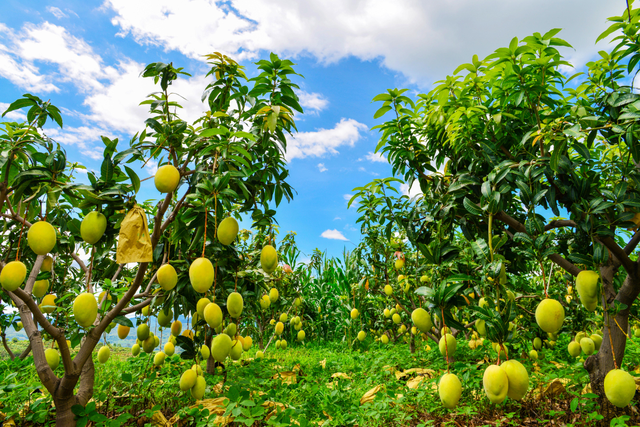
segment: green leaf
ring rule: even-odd
[[[140,188],[141,182],[138,176],[132,169],[125,165],[125,169],[130,179],[135,193],[137,194]]]
[[[23,98],[17,100],[10,104],[8,108],[4,112],[1,117],[3,117],[10,112],[16,110],[21,109],[25,107],[37,105],[32,99],[27,98]],[[28,94],[26,94],[22,96],[26,96]]]
[[[373,117],[375,119],[382,117],[385,114],[392,109],[392,107],[388,105],[386,106],[384,106],[377,110]]]
[[[134,326],[130,319],[123,315],[119,315],[113,319],[113,323],[114,322],[121,325],[126,326],[130,328],[133,328]]]
[[[201,137],[210,137],[216,135],[225,135],[230,132],[229,131],[226,127],[222,127],[218,128],[212,128],[203,130],[199,135]]]
[[[387,93],[381,93],[383,94],[376,95],[373,99],[372,101],[390,101],[393,99],[392,96]]]
[[[466,210],[473,215],[479,215],[477,216],[483,215],[483,213],[482,209],[472,202],[466,197],[463,200],[463,204]]]

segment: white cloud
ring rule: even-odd
[[[323,163],[319,163],[317,166],[320,172],[324,172],[328,170]]]
[[[362,172],[366,172],[366,168],[362,167],[360,167],[359,166],[358,171]]]
[[[380,153],[369,152],[364,156],[364,160],[365,159],[372,162],[377,162],[386,163],[388,162],[386,157],[385,157]]]
[[[334,220],[334,221],[336,220],[340,220],[343,218],[339,217],[335,217]]]
[[[406,195],[412,198],[420,195],[423,194],[420,188],[419,182],[416,179],[411,186],[410,189],[408,184],[404,183],[400,184],[400,190],[403,195]]]
[[[26,114],[21,110],[14,110],[5,115],[4,118],[6,120],[15,120],[26,121]],[[4,103],[0,102],[0,116],[7,110],[10,105],[9,103]]]
[[[360,132],[369,129],[366,125],[360,123],[353,119],[348,119],[342,118],[333,129],[322,129],[312,132],[301,132],[297,133],[288,141],[286,157],[289,162],[295,158],[316,157],[320,157],[329,154],[338,154],[338,148],[344,145],[348,146],[352,146],[359,140],[361,136]]]
[[[101,80],[110,80],[118,76],[117,70],[110,66],[106,66],[101,57],[94,52],[91,46],[83,40],[73,36],[63,27],[52,24],[47,21],[39,25],[28,23],[24,25],[20,34],[15,35],[14,40],[17,55],[25,62],[30,63],[37,61],[47,64],[52,64],[58,67],[59,72],[54,75],[55,80],[61,82],[72,82],[80,91],[87,92],[102,88]]]
[[[317,113],[323,110],[328,106],[329,102],[323,95],[315,92],[311,93],[303,91],[296,91],[299,98],[300,104],[304,109],[308,110],[312,110],[312,113]]]
[[[156,173],[158,169],[158,162],[152,159],[146,163],[146,164],[145,168],[150,176],[154,176]]]
[[[343,197],[344,200],[348,201],[354,196],[351,194],[344,194]]]
[[[507,46],[513,36],[524,37],[536,31],[543,33],[553,28],[565,28],[561,36],[569,41],[580,52],[588,52],[584,57],[594,56],[600,48],[593,45],[595,37],[607,27],[606,17],[620,14],[622,7],[618,2],[595,0],[526,0],[515,2],[511,0],[477,0],[441,1],[396,0],[392,2],[379,0],[232,0],[225,2],[206,0],[106,0],[104,6],[115,13],[112,23],[120,28],[120,36],[131,35],[138,43],[161,46],[168,50],[177,50],[192,58],[217,50],[234,56],[240,60],[255,59],[264,51],[273,51],[287,56],[310,55],[325,63],[352,56],[365,60],[381,59],[383,66],[403,72],[411,81],[429,84],[451,72],[462,62],[468,62],[474,53],[483,58],[499,47]]]
[[[52,14],[57,18],[60,19],[67,16],[63,11],[58,8],[54,6],[49,6],[45,9]]]
[[[322,232],[320,236],[327,239],[349,241],[342,233],[336,229],[332,230],[328,229],[323,232]]]

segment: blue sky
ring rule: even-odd
[[[579,69],[607,45],[593,45],[597,36],[607,27],[606,17],[621,14],[626,3],[616,0],[453,0],[233,0],[229,1],[181,0],[31,1],[3,0],[0,4],[0,110],[4,111],[9,103],[29,91],[63,109],[64,129],[50,129],[47,134],[60,142],[67,151],[70,161],[78,161],[90,169],[98,169],[102,158],[100,135],[120,138],[122,150],[133,133],[143,130],[146,108],[137,105],[153,88],[138,76],[147,62],[172,62],[194,76],[174,85],[174,91],[186,97],[184,118],[193,121],[204,110],[198,99],[207,82],[202,78],[207,69],[200,56],[218,50],[240,61],[251,75],[256,71],[252,63],[273,51],[299,64],[294,68],[306,78],[298,80],[306,113],[296,117],[299,134],[289,142],[290,182],[298,193],[292,203],[279,205],[277,217],[282,231],[296,230],[299,247],[308,257],[315,247],[338,257],[344,248],[351,249],[360,239],[355,208],[347,209],[347,201],[352,189],[378,177],[390,176],[391,169],[385,160],[372,153],[379,137],[368,129],[380,123],[372,118],[377,107],[370,99],[389,88],[409,87],[413,93],[429,90],[432,84],[478,53],[481,59],[516,36],[522,38],[536,31],[543,33],[553,28],[564,28],[559,35],[575,47],[563,53]],[[156,198],[152,180],[144,181],[140,198]],[[139,172],[141,178],[153,173],[153,166]],[[21,113],[12,113],[11,119],[22,119]]]

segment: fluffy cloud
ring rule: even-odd
[[[336,240],[349,241],[342,233],[336,229],[330,230],[332,229],[328,229],[323,232],[322,232],[320,236],[327,239]]]
[[[323,163],[319,163],[317,166],[320,172],[326,172],[328,170]]]
[[[400,184],[400,190],[403,195],[406,195],[412,198],[420,195],[423,194],[420,188],[418,181],[416,179],[413,183],[410,188],[409,185],[405,183]]]
[[[101,56],[94,52],[91,46],[84,41],[72,35],[63,27],[45,22],[39,25],[28,23],[19,31],[13,31],[0,23],[0,74],[22,89],[39,92],[60,92],[62,85],[72,85],[85,95],[84,103],[88,108],[87,114],[62,109],[65,116],[71,115],[80,119],[85,125],[76,128],[52,129],[48,133],[62,143],[79,147],[84,155],[97,160],[102,158],[100,135],[116,136],[131,135],[144,129],[144,120],[148,118],[148,106],[138,105],[148,94],[157,90],[151,79],[140,78],[144,65],[124,57],[114,66],[106,66]],[[203,74],[176,81],[172,87],[172,91],[180,94],[179,102],[184,107],[180,114],[185,120],[193,121],[206,109],[200,97],[207,83]],[[46,73],[39,70],[40,65],[48,68]],[[11,117],[19,118],[19,112],[13,112]]]
[[[517,2],[510,0],[461,0],[454,2],[428,2],[416,0],[397,0],[392,2],[380,0],[233,0],[226,2],[207,0],[106,0],[105,7],[115,12],[111,22],[120,28],[121,36],[131,34],[138,43],[162,46],[168,50],[177,50],[194,59],[218,49],[241,60],[258,58],[260,51],[273,51],[285,55],[312,55],[322,62],[330,62],[351,56],[364,60],[381,59],[384,66],[404,73],[411,81],[428,84],[450,72],[462,62],[468,62],[473,54],[483,57],[499,47],[507,45],[513,36],[524,37],[536,31],[543,33],[553,28],[565,28],[561,36],[574,45],[576,54],[567,51],[573,58],[581,61],[595,54],[601,48],[593,46],[596,36],[606,28],[606,17],[619,14],[624,6],[616,2],[605,2],[598,0],[525,0]]]
[[[63,18],[67,16],[62,10],[54,6],[49,6],[45,9],[59,19]]]
[[[315,92],[311,93],[303,91],[296,91],[299,98],[300,104],[304,109],[309,110],[313,113],[317,113],[323,110],[328,106],[329,102],[323,95]]]
[[[22,121],[26,120],[26,114],[21,110],[15,110],[10,112],[2,118],[0,118],[0,120],[13,120]],[[9,103],[4,103],[0,102],[0,116],[5,112],[10,105]]]
[[[387,158],[385,157],[380,153],[368,152],[364,157],[364,159],[375,163],[375,162],[386,163],[388,162]],[[363,159],[358,159],[361,160]]]
[[[358,122],[356,120],[343,118],[337,123],[333,129],[321,129],[317,131],[309,132],[300,132],[296,134],[288,140],[286,158],[290,161],[296,158],[315,157],[320,157],[329,154],[338,154],[338,148],[342,146],[352,146],[359,140],[361,136],[360,132],[368,130],[368,126]]]

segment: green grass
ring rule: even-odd
[[[235,425],[324,425],[347,426],[505,425],[546,424],[552,420],[566,425],[594,425],[597,417],[597,400],[582,392],[589,379],[579,360],[571,359],[566,350],[569,337],[562,336],[554,349],[540,350],[541,359],[536,364],[524,357],[525,347],[512,346],[510,354],[525,365],[530,375],[530,392],[522,402],[505,401],[502,405],[491,405],[482,389],[482,376],[488,362],[478,363],[486,358],[493,363],[496,355],[488,343],[475,350],[469,349],[465,341],[460,342],[451,371],[458,375],[463,385],[462,399],[455,411],[447,411],[440,403],[436,385],[446,367],[437,347],[426,352],[424,342],[419,342],[417,352],[411,355],[408,344],[383,345],[368,338],[360,348],[351,349],[344,343],[311,343],[282,350],[268,349],[263,360],[250,360],[255,354],[255,347],[243,356],[243,362],[227,362],[226,370],[205,376],[207,383],[206,399],[227,397],[220,409],[235,418]],[[196,403],[189,392],[180,392],[178,385],[180,374],[194,362],[182,360],[177,354],[168,359],[162,367],[154,368],[151,361],[153,354],[130,357],[129,348],[115,348],[109,361],[105,365],[96,364],[96,384],[93,403],[78,412],[80,421],[92,420],[96,425],[145,424],[158,409],[169,419],[177,414],[191,425],[205,425],[217,417],[207,409],[190,408]],[[53,424],[54,415],[50,398],[39,384],[30,356],[24,361],[1,360],[0,366],[0,412],[29,424]],[[424,367],[434,371],[434,376],[425,379],[415,390],[406,386],[415,373],[398,380],[394,372]],[[531,390],[546,388],[555,378],[567,378],[569,382],[564,393],[543,396]],[[633,370],[639,361],[636,342],[628,346],[625,369]],[[360,400],[366,392],[379,385],[383,386],[371,402],[361,405]],[[288,385],[277,376],[284,372],[296,372],[296,382]],[[276,415],[264,402],[279,402],[282,409]],[[337,373],[347,374],[349,379],[331,377]],[[55,374],[62,375],[62,367]],[[638,421],[636,416],[628,422]]]

